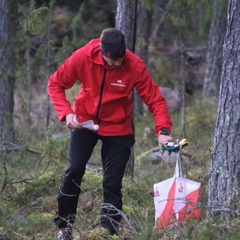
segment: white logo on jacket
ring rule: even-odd
[[[111,83],[112,86],[122,87],[126,87],[126,85],[124,84],[122,84],[122,80],[118,79],[116,83]]]

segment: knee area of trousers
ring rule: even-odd
[[[72,167],[68,168],[67,172],[69,175],[76,176],[83,175],[85,173],[85,169],[84,169],[80,167],[74,166],[70,166]]]
[[[118,184],[112,185],[114,184],[103,184],[104,193],[105,192],[117,192],[121,191],[122,187],[122,185]]]

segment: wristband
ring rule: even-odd
[[[169,133],[168,129],[164,128],[160,129],[160,130],[157,135],[158,135],[158,136],[162,134],[165,135],[169,135]]]

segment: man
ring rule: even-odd
[[[59,229],[59,239],[72,239],[71,234],[71,225],[74,223],[82,178],[85,172],[86,165],[98,140],[102,141],[101,155],[103,170],[103,202],[114,207],[110,208],[103,208],[101,222],[112,234],[118,234],[118,223],[122,220],[118,210],[122,210],[122,196],[121,192],[122,184],[122,180],[127,162],[129,158],[131,149],[135,141],[132,126],[132,108],[131,93],[135,87],[138,94],[149,108],[155,119],[155,130],[158,137],[159,146],[163,146],[167,142],[171,142],[174,140],[169,135],[171,129],[172,123],[168,113],[167,105],[165,100],[162,96],[157,85],[152,80],[143,61],[130,51],[126,49],[124,36],[120,30],[113,28],[103,30],[99,39],[93,39],[85,46],[74,52],[59,68],[49,79],[48,92],[52,102],[60,121],[66,121],[66,125],[70,130],[70,136],[68,165],[60,192],[58,196],[58,215],[55,219],[55,223]],[[74,101],[74,109],[72,109],[70,104],[65,97],[65,90],[71,88],[77,81],[81,82],[81,88]]]

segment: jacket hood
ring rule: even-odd
[[[90,42],[86,44],[84,48],[85,50],[85,52],[89,60],[97,64],[103,64],[103,60],[102,55],[100,49],[100,39],[98,38],[99,39],[94,39],[90,41]]]

